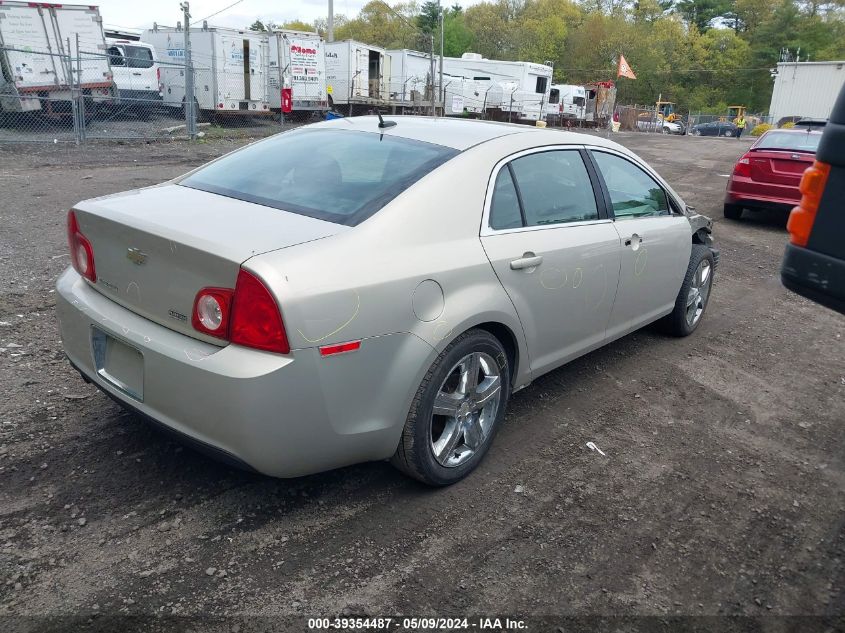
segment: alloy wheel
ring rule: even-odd
[[[436,461],[442,466],[451,468],[459,466],[471,458],[474,453],[481,448],[491,432],[500,406],[502,395],[502,375],[498,364],[488,353],[474,352],[465,356],[450,370],[435,397],[431,423],[431,448]]]
[[[686,305],[686,318],[687,324],[691,327],[697,324],[706,306],[710,291],[712,282],[712,278],[711,274],[712,270],[711,264],[708,259],[702,259],[697,268],[688,293]]]

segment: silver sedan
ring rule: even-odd
[[[260,141],[162,185],[80,202],[68,213],[68,235],[73,265],[58,279],[58,313],[65,352],[82,377],[122,404],[220,458],[272,476],[297,476],[364,461],[389,459],[404,472],[434,486],[455,482],[477,467],[501,425],[511,394],[546,372],[656,320],[673,335],[688,335],[698,326],[709,299],[718,252],[712,247],[710,220],[694,213],[648,165],[623,147],[599,137],[486,122],[406,117],[388,121],[362,116],[312,125]]]

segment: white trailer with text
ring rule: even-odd
[[[325,44],[321,36],[317,33],[289,30],[277,30],[269,33],[269,92],[270,108],[278,113],[282,108],[281,92],[283,88],[291,88],[292,102],[291,112],[300,113],[324,112],[328,109]]]
[[[270,115],[268,71],[269,47],[267,34],[248,31],[205,26],[200,29],[191,29],[190,36],[192,60],[194,71],[194,95],[199,117],[207,118],[215,114]],[[185,108],[185,32],[180,28],[156,27],[142,33],[140,41],[154,46],[160,61],[164,106],[176,108]]]
[[[326,55],[327,88],[329,95],[330,105],[369,105],[382,106],[387,105],[389,93],[390,59],[385,49],[352,40],[325,43]]]
[[[81,89],[87,114],[93,113],[94,104],[112,102],[116,95],[100,14],[97,6],[4,1],[0,3],[0,106],[0,112],[40,112],[47,115],[69,115],[72,111],[73,89]]]

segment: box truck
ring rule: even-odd
[[[546,109],[547,120],[551,122],[560,122],[566,120],[581,122],[585,121],[586,109],[586,91],[583,86],[559,84],[553,84],[550,90],[549,104]]]
[[[292,95],[292,111],[296,113],[310,113],[328,110],[325,48],[323,38],[317,33],[289,30],[277,30],[269,33],[269,92],[270,108],[275,111],[280,111],[282,107],[281,98],[281,88],[290,88]]]
[[[489,91],[487,102],[488,115],[495,119],[506,120],[538,121],[544,117],[549,98],[553,67],[544,64],[516,61],[489,60],[476,53],[464,53],[460,58],[444,57],[444,73],[478,81],[488,81],[494,84]]]
[[[86,113],[92,112],[94,104],[112,101],[116,95],[111,68],[106,53],[106,44],[100,15],[97,6],[3,1],[0,6],[0,112],[41,112],[47,114],[71,114],[72,88],[80,87],[87,105]],[[77,40],[81,53],[77,53]]]
[[[269,115],[269,43],[266,33],[215,27],[205,25],[200,29],[190,29],[192,64],[194,71],[194,95],[199,117],[208,118],[214,114]],[[143,32],[139,41],[153,45],[160,61],[164,105],[173,108],[185,108],[185,32],[181,27],[155,27]]]
[[[329,100],[331,105],[356,104],[386,105],[388,100],[390,69],[390,59],[385,49],[352,40],[325,43],[326,55],[327,88],[329,95]]]

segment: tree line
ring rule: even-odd
[[[769,106],[773,83],[770,71],[778,61],[845,60],[845,0],[580,0],[488,0],[464,9],[459,5],[443,8],[444,53],[450,57],[473,51],[487,58],[553,63],[555,82],[579,84],[616,78],[616,65],[622,53],[638,76],[636,80],[619,79],[618,103],[649,104],[660,95],[688,111],[721,112],[729,105],[745,105],[753,112],[764,112]],[[371,0],[356,17],[335,16],[334,39],[353,39],[387,48],[410,48],[428,52],[433,35],[435,53],[439,52],[440,16],[437,2],[404,2],[390,6],[381,0]],[[279,25],[253,24],[250,28],[261,30],[270,27],[289,28],[326,33],[326,19],[311,24],[295,21]]]

